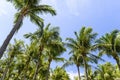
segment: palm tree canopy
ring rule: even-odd
[[[81,53],[85,55],[88,54],[88,53],[91,49],[92,43],[93,45],[93,40],[96,38],[97,34],[98,33],[92,33],[93,29],[92,31],[92,28],[88,27],[89,28],[83,27],[82,28],[79,33],[76,32],[74,33],[76,37],[76,39],[71,38],[67,38],[67,41],[70,43],[67,43],[67,46],[72,49],[71,52],[78,51],[75,53]]]
[[[39,4],[41,0],[6,0],[8,1],[12,3],[13,3],[13,4],[17,10],[18,11],[15,15],[15,19],[14,23],[16,23],[21,15],[24,16],[25,16],[29,17],[32,22],[39,26],[42,24],[43,20],[42,18],[38,16],[38,14],[49,13],[52,15],[56,15],[56,12],[51,6],[47,5],[42,5],[40,4],[39,6]],[[23,23],[19,24],[19,27],[18,30],[22,24]]]
[[[23,22],[24,17],[29,17],[31,21],[32,22],[41,27],[42,29],[41,24],[43,23],[43,19],[42,18],[38,16],[38,14],[49,13],[53,15],[57,15],[56,14],[55,10],[50,6],[48,5],[39,5],[39,1],[41,0],[6,0],[8,1],[12,3],[13,3],[13,4],[17,10],[18,11],[15,15],[14,26],[7,37],[3,43],[3,44],[0,49],[0,58],[3,56],[4,52],[6,49],[10,41],[15,33],[16,32],[19,30]]]
[[[53,72],[51,78],[53,80],[70,80],[69,76],[65,70],[59,67],[56,67]]]
[[[118,53],[119,55],[120,49],[120,41],[119,40],[120,36],[119,38],[120,33],[119,30],[114,30],[110,33],[107,33],[99,39],[96,41],[98,49],[100,50],[100,55],[104,54],[103,53],[107,54],[108,57],[109,55],[109,57],[113,55],[115,56],[118,55],[115,53]],[[115,54],[113,54],[113,53],[114,53]]]
[[[76,39],[70,38],[65,39],[69,42],[66,44],[69,49],[70,47],[70,53],[77,54],[77,56],[87,56],[86,59],[86,60],[97,63],[97,60],[95,59],[100,59],[100,57],[98,57],[95,55],[90,53],[93,49],[94,45],[93,44],[95,39],[97,35],[97,33],[93,33],[92,30],[93,32],[92,28],[88,27],[89,28],[83,27],[82,27],[79,33],[75,32],[74,34],[75,34]]]

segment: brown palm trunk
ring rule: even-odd
[[[87,67],[87,63],[85,59],[84,58],[84,62],[85,72],[85,76],[86,80],[88,80],[88,74]]]
[[[80,70],[78,65],[77,67],[78,73],[78,77],[79,79],[77,80],[81,80],[80,75]]]
[[[9,66],[6,67],[1,80],[4,80],[9,69]]]
[[[40,52],[38,54],[38,62],[37,63],[35,72],[32,80],[36,80],[36,78],[38,74],[40,68],[42,64],[41,58],[43,49],[44,47],[42,44],[40,47],[39,45],[39,50]]]
[[[116,60],[117,65],[119,69],[120,72],[120,64],[119,57],[117,56],[113,58]]]
[[[50,70],[50,65],[52,60],[50,59],[49,58],[48,63],[49,61],[47,71],[46,80],[48,80],[48,79],[50,75],[49,68]]]
[[[42,51],[41,51],[38,56],[38,61],[36,67],[36,69],[32,80],[36,80],[36,78],[37,76],[42,63],[41,62],[41,55]]]
[[[36,80],[37,75],[38,75],[40,63],[38,59],[38,61],[36,67],[35,74],[34,72],[33,80]]]
[[[0,60],[3,55],[10,41],[15,33],[19,28],[21,23],[22,23],[24,16],[22,14],[18,19],[18,20],[14,26],[9,34],[3,43],[0,49]]]

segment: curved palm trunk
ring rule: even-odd
[[[48,79],[50,75],[49,68],[50,70],[50,65],[52,61],[50,58],[48,61],[48,66],[47,71],[46,80],[48,80]]]
[[[80,75],[80,71],[79,66],[77,66],[78,74],[79,80],[81,80]]]
[[[3,43],[0,49],[0,60],[3,55],[10,41],[15,33],[19,28],[19,27],[23,20],[24,16],[22,14],[18,19],[17,23],[16,23],[12,29],[7,37]]]
[[[114,58],[116,61],[117,65],[119,69],[120,72],[120,63],[118,55],[117,57],[114,57]]]
[[[85,72],[85,76],[86,80],[88,80],[88,74],[87,67],[87,63],[85,59],[84,58],[84,62]]]

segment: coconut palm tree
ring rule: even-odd
[[[6,50],[7,46],[15,33],[16,32],[19,30],[23,22],[24,17],[30,17],[30,20],[37,25],[40,26],[43,21],[43,19],[37,15],[40,13],[41,14],[45,13],[49,13],[53,15],[57,15],[56,14],[55,10],[50,6],[48,5],[39,5],[39,1],[41,0],[6,0],[8,1],[14,4],[14,5],[18,12],[15,14],[14,27],[13,28],[3,43],[3,44],[0,49],[0,59],[3,55],[5,50]]]
[[[66,50],[64,47],[64,45],[61,39],[59,37],[58,39],[54,38],[56,39],[51,39],[51,41],[48,41],[50,42],[46,44],[46,50],[44,51],[46,51],[45,55],[48,56],[48,70],[47,68],[48,71],[46,76],[46,80],[48,80],[49,76],[50,71],[49,73],[49,71],[51,62],[54,60],[55,61],[64,61],[64,58],[62,58],[59,56],[63,54],[62,53]],[[58,36],[59,36],[59,35],[58,34]]]
[[[109,62],[104,63],[106,64],[98,65],[98,66],[95,71],[95,76],[96,74],[95,79],[100,80],[109,80],[107,79],[111,80],[115,80],[115,73],[114,75],[115,66],[112,66],[114,65]]]
[[[113,57],[113,58],[116,62],[118,66],[118,67],[120,71],[120,61],[119,57],[120,49],[120,36],[119,38],[120,34],[118,30],[114,30],[110,33],[107,33],[99,39],[96,41],[97,45],[98,48],[100,52],[99,54],[101,57],[104,53],[105,54],[109,57]]]
[[[35,80],[37,76],[40,69],[40,67],[42,64],[42,60],[41,59],[43,58],[41,58],[44,46],[45,43],[44,40],[43,41],[41,37],[43,36],[43,30],[44,24],[43,23],[39,26],[38,27],[37,31],[36,31],[33,33],[29,33],[24,35],[25,38],[29,38],[31,40],[31,44],[32,46],[31,47],[33,48],[32,51],[34,54],[32,54],[34,61],[35,59],[36,64],[36,68],[33,78],[33,80]],[[48,26],[48,25],[47,24],[47,26]],[[41,42],[41,40],[42,40],[42,41]]]
[[[68,61],[63,65],[63,68],[68,66],[73,65],[75,64],[77,68],[78,74],[78,80],[81,80],[80,73],[80,68],[78,67],[83,67],[83,61],[82,56],[77,55],[73,54],[72,54]]]
[[[63,42],[62,44],[60,37],[59,36],[59,28],[57,27],[50,28],[50,24],[48,24],[44,29],[38,28],[37,31],[33,32],[35,33],[30,33],[25,35],[26,38],[30,38],[32,40],[30,41],[35,41],[39,47],[39,49],[37,55],[38,56],[37,59],[37,65],[36,70],[34,75],[33,80],[36,78],[37,74],[39,71],[40,66],[41,62],[41,56],[43,55],[43,51],[45,56],[45,54],[49,55],[49,62],[51,63],[52,60],[56,58],[55,57],[60,55],[61,52],[65,50],[63,46]],[[42,24],[42,27],[44,27],[44,24]],[[58,51],[59,54],[57,54]],[[56,49],[53,49],[54,48]],[[49,68],[48,69],[49,71]]]
[[[54,80],[70,80],[69,76],[66,71],[62,68],[58,67],[56,67],[52,73],[51,79]]]
[[[94,40],[96,37],[97,33],[93,33],[92,30],[93,32],[92,28],[88,27],[89,28],[83,27],[82,28],[79,33],[75,32],[75,36],[76,38],[75,39],[71,38],[67,38],[68,41],[67,46],[72,50],[69,52],[74,54],[74,51],[76,55],[77,53],[77,56],[82,56],[83,61],[85,69],[85,72],[86,80],[88,80],[88,70],[87,72],[88,68],[88,62],[87,64],[88,61],[97,63],[97,59],[100,58],[90,52],[93,50],[94,50],[93,47]]]
[[[17,54],[21,54],[23,51],[23,46],[24,48],[23,41],[19,41],[15,39],[15,44],[14,45],[10,44],[8,50],[8,57],[9,57],[7,62],[6,67],[4,71],[3,76],[1,80],[4,80],[6,76],[10,66],[13,61],[15,55],[16,57]]]

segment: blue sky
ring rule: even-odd
[[[66,37],[74,37],[73,31],[78,31],[80,30],[82,26],[91,27],[92,27],[95,33],[96,31],[99,35],[99,36],[103,35],[107,32],[109,32],[115,29],[119,29],[120,25],[120,0],[42,0],[43,5],[44,4],[48,4],[52,6],[56,9],[57,13],[57,16],[52,17],[51,15],[39,15],[43,18],[44,18],[46,24],[50,22],[52,26],[59,26],[60,28],[60,33],[63,39],[65,40]],[[0,24],[0,45],[2,45],[2,43],[8,34],[11,29],[12,29],[13,25],[14,14],[16,11],[12,5],[4,0],[0,0]],[[36,30],[37,26],[33,24],[26,18],[22,27],[17,34],[15,34],[14,38],[20,39],[24,39],[27,43],[27,40],[23,38],[23,34],[30,32],[34,32]],[[71,68],[67,70],[69,71],[72,69],[73,69],[75,73],[76,71],[75,67],[71,67]],[[112,62],[114,62],[113,59]]]

